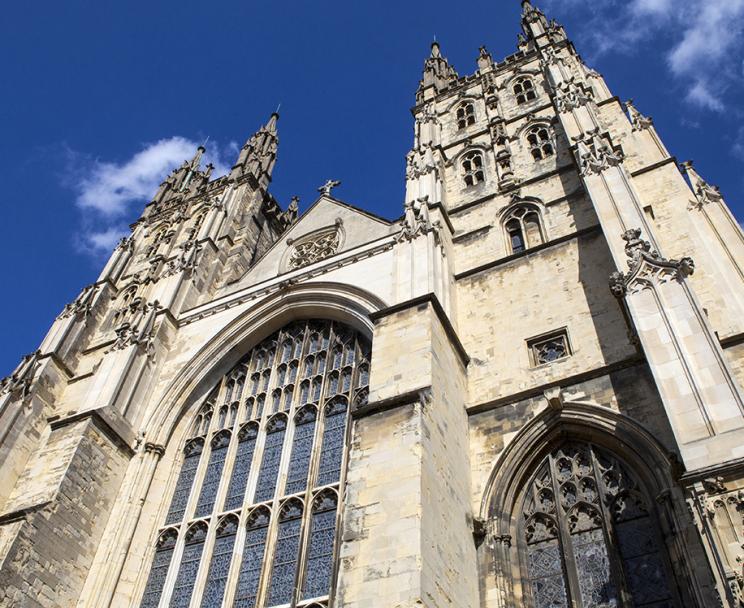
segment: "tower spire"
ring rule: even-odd
[[[275,163],[278,150],[278,134],[277,125],[279,117],[278,109],[271,114],[267,123],[248,139],[241,150],[235,165],[230,174],[230,180],[236,180],[245,176],[250,176],[264,188],[268,186]]]
[[[417,103],[421,103],[433,98],[440,92],[447,89],[458,78],[458,74],[450,64],[446,58],[442,56],[440,45],[436,40],[431,45],[431,50],[430,55],[425,62],[422,79],[417,92]]]

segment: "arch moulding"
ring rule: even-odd
[[[373,332],[373,325],[368,315],[387,306],[383,300],[360,288],[344,284],[325,282],[315,282],[289,286],[247,309],[214,335],[183,367],[173,380],[157,403],[153,405],[141,426],[147,430],[145,440],[156,445],[167,445],[180,420],[192,406],[209,392],[220,377],[229,371],[248,350],[279,329],[294,320],[313,318],[327,319],[344,323],[370,338]]]

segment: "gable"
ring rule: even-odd
[[[301,216],[298,220],[266,253],[240,280],[230,286],[230,291],[252,285],[354,248],[389,235],[396,231],[396,227],[393,223],[374,216],[345,203],[323,195],[316,203]]]

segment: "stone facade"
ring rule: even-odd
[[[298,219],[296,200],[284,211],[268,190],[278,149],[277,114],[247,141],[229,175],[215,179],[201,165],[202,149],[167,178],[97,279],[61,312],[44,341],[0,386],[0,607],[228,606],[502,608],[509,606],[743,606],[744,544],[744,236],[718,189],[668,153],[649,117],[613,96],[602,77],[583,63],[562,28],[525,0],[518,52],[498,63],[482,48],[474,75],[459,77],[434,43],[416,96],[414,145],[406,160],[406,192],[402,217],[391,222],[336,199],[337,182],[328,181],[315,204]],[[238,502],[228,509],[235,485],[228,471],[242,479]]]

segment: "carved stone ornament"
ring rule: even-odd
[[[593,97],[591,90],[585,87],[573,78],[567,81],[564,81],[557,86],[555,96],[555,101],[559,112],[569,112],[579,108],[590,102]]]
[[[336,254],[340,245],[340,232],[338,228],[334,227],[294,244],[294,249],[290,256],[288,265],[291,270],[297,269],[317,262],[332,256]]]
[[[398,242],[405,240],[411,240],[422,234],[427,234],[435,228],[430,219],[429,204],[429,197],[425,196],[416,200],[405,203],[405,213],[400,232],[397,238]]]
[[[641,114],[635,107],[632,99],[627,101],[625,105],[628,112],[633,131],[640,131],[645,130],[653,126],[653,121],[652,119]]]
[[[610,277],[610,289],[617,298],[622,298],[629,294],[637,293],[653,286],[675,280],[679,281],[693,274],[695,269],[694,261],[690,257],[685,257],[680,260],[670,260],[662,258],[658,252],[652,250],[649,242],[641,239],[641,228],[626,230],[622,237],[626,241],[625,252],[629,259],[628,265],[629,273],[615,272]]]
[[[322,194],[320,195],[332,196],[332,190],[337,187],[341,185],[341,182],[337,180],[327,180],[325,184],[317,189]]]
[[[73,302],[66,305],[58,318],[62,319],[74,316],[81,318],[85,318],[89,316],[97,289],[95,284],[92,284],[85,287]]]
[[[201,244],[194,238],[183,243],[179,246],[180,254],[175,258],[168,261],[165,269],[162,275],[163,279],[185,271],[188,274],[193,274],[198,266],[199,258],[203,248]]]
[[[622,153],[613,149],[607,139],[599,134],[599,130],[596,130],[592,133],[586,134],[576,139],[576,155],[582,177],[598,174],[611,167],[617,166],[622,162],[623,158]]]
[[[29,394],[38,366],[38,362],[41,352],[38,350],[23,357],[20,363],[10,375],[0,380],[0,395],[9,395],[25,399]]]
[[[692,161],[686,161],[681,164],[682,169],[686,172],[690,180],[695,196],[696,200],[689,205],[690,208],[700,209],[710,203],[723,203],[723,196],[720,191],[719,187],[708,183],[700,177],[694,169]]]
[[[157,300],[152,303],[146,303],[142,300],[140,300],[134,313],[131,317],[129,321],[124,322],[115,330],[116,338],[111,347],[106,351],[107,353],[125,349],[131,346],[139,346],[148,353],[148,356],[152,357],[154,353],[153,348],[155,317],[157,312],[162,308]]]

